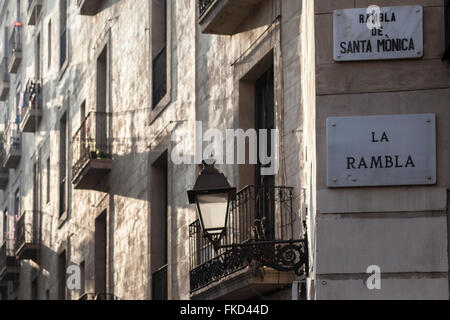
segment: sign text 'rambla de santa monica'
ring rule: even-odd
[[[337,10],[334,11],[334,61],[341,61],[370,60],[391,59],[400,59],[419,58],[423,56],[423,7],[418,5],[415,6],[377,7]]]
[[[436,130],[434,114],[413,114],[407,115],[361,116],[351,117],[333,117],[327,119],[327,187],[351,187],[401,185],[424,185],[436,183]]]

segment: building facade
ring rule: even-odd
[[[421,5],[423,9],[423,57],[407,60],[337,62],[333,58],[333,28],[334,10],[369,7],[368,1],[238,0],[102,0],[2,0],[0,7],[1,56],[0,109],[2,137],[0,183],[1,236],[0,263],[0,289],[2,299],[278,299],[427,298],[449,299],[448,225],[449,155],[449,66],[446,60],[446,1],[376,1],[379,6]],[[327,119],[331,117],[432,114],[436,116],[436,183],[423,186],[386,186],[331,188],[327,183]],[[215,250],[203,235],[195,206],[189,205],[186,192],[193,187],[205,158],[214,158],[217,167],[238,191],[230,207],[228,226],[221,244],[265,243],[265,263],[257,259],[241,260],[225,249]],[[289,264],[289,255],[277,260],[287,242],[300,246],[301,272],[269,266],[268,261]],[[380,266],[382,290],[369,290],[366,282],[370,265]],[[230,130],[235,134],[230,141],[238,141],[240,132],[244,134],[244,163],[238,161],[240,149],[224,140]],[[250,162],[252,142],[258,160]]]

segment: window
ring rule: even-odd
[[[68,32],[67,23],[67,0],[60,0],[60,68],[62,69],[67,60],[68,44],[68,37],[67,30]]]
[[[105,45],[97,60],[97,79],[96,112],[95,119],[96,124],[95,133],[95,142],[97,150],[107,151],[108,144],[107,137],[108,139],[107,130],[107,119],[106,115],[109,109],[108,102],[109,104],[110,81],[110,77],[108,65],[108,60],[109,52],[108,50],[109,46]]]
[[[67,176],[66,172],[67,164],[67,141],[68,135],[67,128],[68,130],[67,121],[67,116],[68,115],[64,114],[60,121],[60,158],[59,156],[60,162],[60,179],[59,190],[60,200],[59,204],[60,208],[59,216],[61,217],[66,211],[67,187]]]
[[[156,108],[167,92],[167,52],[168,54],[167,45],[167,0],[154,0],[152,3],[152,98],[153,108]]]
[[[66,252],[65,250],[60,254],[58,256],[58,299],[61,300],[65,300],[66,298]]]
[[[3,238],[2,239],[3,241],[11,237],[8,234],[8,230],[7,226],[8,222],[8,209],[5,209],[3,215],[3,235],[2,233]]]
[[[48,62],[47,60],[48,70],[52,69],[51,68],[52,49],[52,24],[51,20],[49,20],[48,27],[48,31],[47,40],[48,38],[47,47],[47,51]]]
[[[14,217],[16,221],[19,218],[20,214],[20,188],[17,188],[14,195]]]
[[[50,201],[50,197],[51,187],[50,189],[51,183],[51,173],[50,160],[50,156],[48,156],[47,160],[46,169],[47,173],[46,182],[46,203],[49,203]]]
[[[85,274],[85,261],[82,261],[80,264],[80,291],[79,295],[82,296],[85,292],[85,281],[86,283]]]
[[[17,20],[17,21],[21,21],[21,0],[17,0],[16,12]]]
[[[107,214],[106,210],[95,219],[95,293],[107,293],[106,280],[107,280],[106,276],[107,272],[106,268],[107,250],[107,220],[106,218]]]
[[[39,80],[41,76],[41,37],[39,33],[36,38],[35,49],[36,49],[35,56],[35,71],[36,79]]]
[[[450,59],[450,0],[445,0],[445,45],[446,51],[445,51],[443,59]]]
[[[151,168],[152,184],[159,188],[151,188],[151,246],[152,290],[152,300],[167,300],[167,282],[168,246],[168,169],[167,165],[168,161],[167,151],[153,163]]]

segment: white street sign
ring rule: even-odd
[[[418,58],[423,57],[423,8],[419,5],[414,6],[379,7],[373,6],[366,8],[334,10],[334,61],[340,61],[370,60],[391,59],[401,59]]]
[[[415,114],[408,115],[359,116],[355,117],[335,117],[327,119],[327,187],[351,187],[401,185],[427,185],[436,183],[436,141],[435,114]]]

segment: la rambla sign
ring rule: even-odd
[[[379,7],[373,6],[365,8],[334,10],[334,61],[340,61],[374,60],[393,59],[407,59],[423,57],[423,9],[421,5],[411,6]]]
[[[427,185],[436,183],[436,131],[434,114],[413,114],[406,115],[359,116],[353,117],[333,117],[327,119],[327,186],[331,188],[344,187],[407,185]]]

